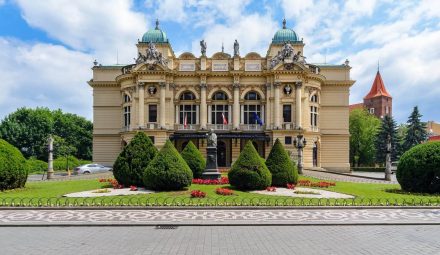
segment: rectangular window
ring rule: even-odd
[[[310,109],[310,125],[313,127],[317,127],[318,125],[318,107],[316,106],[311,106]]]
[[[370,108],[369,110],[370,114],[374,114],[374,108]]]
[[[131,107],[129,106],[125,106],[124,109],[123,118],[124,116],[124,127],[129,127],[130,125],[130,113]]]
[[[223,124],[223,114],[226,119],[229,124],[228,114],[229,110],[228,109],[228,105],[212,105],[211,112],[211,124]]]
[[[244,124],[259,124],[258,122],[258,118],[262,121],[263,121],[263,118],[261,114],[261,106],[259,105],[244,105],[243,108]]]
[[[155,144],[155,137],[153,136],[149,136],[149,137],[153,144]]]
[[[198,106],[194,105],[180,105],[179,108],[180,108],[179,117],[180,124],[185,124],[185,116],[186,118],[186,123],[189,124],[196,124],[196,114],[197,116],[196,107]]]
[[[150,123],[154,123],[157,122],[157,105],[153,104],[150,104],[149,107],[149,121]]]
[[[291,145],[292,143],[292,137],[290,136],[285,136],[285,144],[287,145]]]
[[[283,122],[288,123],[289,123],[293,120],[291,119],[292,113],[292,106],[290,105],[283,105]]]

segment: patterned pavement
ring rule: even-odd
[[[440,208],[386,209],[351,209],[347,208],[335,209],[317,209],[313,208],[299,209],[275,209],[167,209],[155,209],[141,210],[137,209],[115,210],[66,210],[62,209],[42,210],[15,209],[7,210],[0,210],[0,226],[15,225],[27,225],[54,226],[58,225],[65,226],[86,225],[90,226],[121,225],[145,226],[150,225],[224,225],[307,225],[386,224],[440,224]]]
[[[305,176],[312,177],[324,180],[342,181],[345,182],[366,183],[387,184],[398,184],[395,175],[392,175],[392,180],[390,181],[381,180],[373,179],[347,175],[328,172],[324,172],[311,170],[303,170],[303,175]]]

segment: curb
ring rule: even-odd
[[[171,206],[167,207],[163,206],[141,207],[133,206],[128,206],[118,207],[110,206],[108,207],[0,207],[0,211],[19,210],[308,210],[312,209],[327,210],[338,210],[353,209],[357,210],[380,209],[390,210],[401,209],[423,209],[427,210],[432,209],[440,209],[440,206],[283,206],[276,207],[278,206],[212,206],[208,207],[186,206]]]
[[[306,169],[304,170],[310,171],[326,173],[336,174],[338,175],[354,177],[359,178],[369,179],[374,180],[378,180],[386,182],[389,182],[389,184],[396,184],[389,181],[387,181],[383,178],[372,177],[360,175],[356,175],[344,173],[332,171],[317,170],[313,169]],[[348,180],[347,182],[349,182]]]

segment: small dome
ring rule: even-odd
[[[156,20],[156,25],[155,29],[151,29],[146,32],[142,37],[141,43],[142,42],[146,42],[146,43],[150,42],[157,43],[168,43],[168,40],[166,34],[160,29],[159,28],[159,22],[160,21]]]
[[[283,28],[277,31],[274,36],[272,40],[272,43],[276,43],[293,42],[297,42],[299,41],[296,33],[292,29],[286,28],[286,21],[284,18],[283,23]]]

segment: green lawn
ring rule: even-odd
[[[61,196],[68,193],[109,187],[104,183],[100,183],[96,180],[71,180],[67,181],[28,182],[25,188],[21,189],[0,192],[0,204],[7,205],[12,203],[17,204],[34,205],[43,204],[75,204],[79,205],[108,204],[156,205],[199,204],[222,205],[248,205],[252,204],[279,205],[318,205],[327,204],[331,205],[344,203],[348,205],[354,204],[359,205],[403,204],[440,204],[440,195],[401,194],[385,191],[389,189],[400,190],[400,185],[336,182],[336,186],[328,188],[328,190],[352,195],[356,197],[354,200],[348,199],[322,199],[294,198],[288,197],[263,195],[238,191],[234,191],[234,195],[230,196],[223,196],[215,194],[215,189],[219,187],[227,187],[233,189],[228,185],[199,185],[193,184],[188,190],[180,191],[160,192],[153,194],[145,195],[119,196],[96,198],[64,198]],[[207,193],[207,197],[203,199],[194,198],[190,198],[190,194],[192,190],[200,190]],[[308,179],[314,181],[318,180],[313,178],[302,177],[299,179]],[[50,200],[47,198],[55,198]]]

